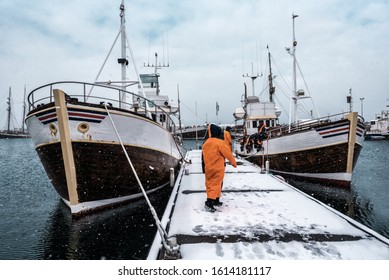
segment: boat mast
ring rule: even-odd
[[[7,120],[7,130],[8,134],[11,130],[10,128],[11,124],[11,87],[9,87],[8,100],[7,102],[8,106],[8,110],[7,108],[8,113]]]
[[[259,73],[255,74],[254,73],[254,66],[252,62],[252,74],[250,75],[247,73],[245,76],[244,74],[241,76],[246,77],[247,77],[251,78],[252,84],[252,96],[255,96],[255,87],[254,89],[255,83],[255,79],[262,76],[263,75],[259,75]]]
[[[293,29],[293,46],[291,51],[290,48],[286,48],[286,50],[293,58],[293,91],[292,96],[290,100],[289,119],[289,132],[291,128],[292,118],[292,100],[293,102],[293,107],[294,115],[293,113],[294,118],[294,122],[297,122],[297,106],[298,94],[297,90],[296,69],[296,64],[297,64],[296,60],[296,56],[295,54],[296,50],[297,42],[295,38],[295,18],[299,16],[298,15],[292,14]]]
[[[269,47],[267,46],[268,53],[269,67],[269,74],[268,78],[269,82],[269,96],[270,102],[273,102],[273,96],[275,92],[275,87],[273,85],[273,78],[271,64],[271,56],[269,51]]]
[[[25,124],[24,120],[26,115],[26,101],[25,103],[26,97],[26,84],[24,87],[24,93],[23,106],[23,110],[22,125],[22,132],[25,133]]]
[[[122,0],[122,3],[120,7],[121,29],[120,27],[121,39],[121,58],[117,60],[121,65],[121,71],[122,89],[123,91],[121,95],[120,106],[121,107],[122,107],[122,103],[125,102],[125,98],[126,82],[126,68],[128,64],[128,61],[126,57],[126,34],[125,17],[125,13],[124,0]]]
[[[293,60],[293,91],[294,115],[294,120],[296,123],[298,118],[297,113],[297,102],[298,96],[297,89],[296,70],[296,50],[297,42],[295,38],[295,18],[299,16],[297,15],[292,14],[293,28],[293,48],[292,52]]]

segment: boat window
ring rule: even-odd
[[[253,128],[255,128],[259,125],[257,125],[257,121],[253,121],[252,124],[253,122]]]
[[[270,120],[266,120],[265,123],[267,127],[270,127]]]
[[[161,114],[160,117],[160,122],[162,123],[166,121],[166,115],[165,114]]]

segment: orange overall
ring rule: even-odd
[[[224,141],[211,135],[210,129],[208,129],[209,137],[205,142],[202,148],[203,157],[205,169],[205,173],[207,198],[211,199],[215,199],[221,197],[222,183],[224,178],[225,170],[225,159],[227,158],[230,163],[236,168],[237,164],[233,155],[231,151],[224,142]]]

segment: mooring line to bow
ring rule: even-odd
[[[122,140],[118,132],[114,122],[108,109],[106,104],[104,102],[104,106],[107,112],[109,118],[116,134],[120,143],[124,153],[131,168],[139,186],[148,205],[155,221],[158,231],[161,236],[162,243],[166,251],[173,258],[179,258],[180,254],[179,249],[179,245],[177,245],[175,237],[168,237],[167,233],[163,227],[159,218],[154,208],[151,203],[145,190],[134,167],[130,158],[126,150]]]

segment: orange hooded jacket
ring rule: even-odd
[[[236,168],[237,164],[233,155],[231,151],[224,142],[224,141],[219,138],[222,134],[221,128],[211,123],[208,128],[208,132],[209,138],[205,142],[202,148],[203,159],[204,163],[205,181],[206,186],[207,198],[214,199],[221,197],[222,182],[223,182],[225,171],[225,158]]]
[[[231,135],[229,131],[225,130],[224,133],[224,141],[226,145],[227,145],[230,149],[232,153],[232,142]]]

